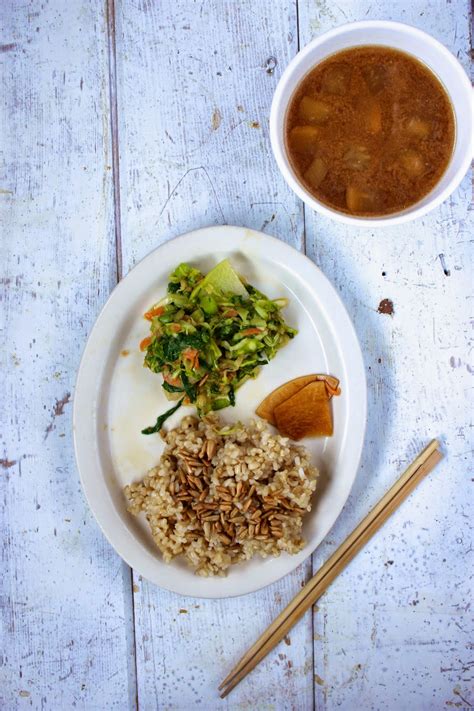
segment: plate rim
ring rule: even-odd
[[[76,464],[82,489],[88,505],[102,533],[117,554],[137,573],[159,587],[174,593],[198,599],[224,599],[252,593],[269,586],[295,570],[302,562],[307,560],[323,542],[338,519],[349,497],[357,475],[365,439],[367,419],[367,383],[363,355],[354,326],[343,301],[331,282],[317,265],[305,254],[283,240],[251,228],[227,224],[207,226],[178,235],[163,242],[138,261],[114,287],[99,312],[91,328],[83,349],[77,373],[74,391],[72,418],[74,448]],[[80,441],[83,425],[83,414],[81,410],[82,386],[89,363],[89,352],[94,337],[100,329],[101,324],[117,295],[124,289],[132,273],[145,263],[154,259],[156,253],[170,245],[196,238],[198,234],[211,232],[232,231],[236,232],[234,239],[238,239],[238,232],[263,239],[280,250],[286,251],[294,258],[299,258],[318,274],[320,280],[336,302],[345,318],[345,339],[351,341],[351,369],[359,374],[358,401],[357,405],[360,413],[356,450],[352,449],[351,465],[349,469],[350,477],[345,477],[350,480],[343,502],[338,506],[332,524],[323,528],[321,538],[300,561],[297,555],[288,558],[294,561],[294,565],[284,572],[263,583],[259,582],[237,592],[209,593],[187,591],[183,592],[182,588],[164,580],[157,581],[132,560],[133,555],[128,555],[129,551],[123,552],[122,541],[118,542],[118,538],[124,539],[123,531],[117,531],[117,535],[111,535],[113,526],[104,522],[102,512],[94,499],[91,484],[84,475],[83,458]],[[116,509],[112,503],[113,513],[119,526],[125,528]],[[104,475],[99,456],[97,457],[103,479]],[[95,402],[93,410],[96,417],[98,406]],[[305,278],[304,283],[313,291]]]

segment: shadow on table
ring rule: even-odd
[[[363,303],[358,296],[367,291],[362,281],[364,274],[359,265],[349,263],[343,245],[331,243],[330,257],[316,252],[321,246],[308,249],[308,254],[331,281],[341,296],[353,323],[360,343],[364,361],[367,383],[367,422],[364,444],[356,478],[344,508],[331,531],[330,538],[334,537],[339,543],[368,512],[377,499],[369,494],[374,487],[376,477],[385,456],[396,413],[396,403],[391,354],[392,349],[387,337],[386,322],[382,321],[393,317],[377,311],[377,303]],[[331,462],[323,458],[320,464],[320,475],[318,481],[317,496],[313,510],[317,514],[318,502],[330,484],[332,471]],[[351,276],[341,270],[340,265],[344,263]]]

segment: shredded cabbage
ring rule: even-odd
[[[150,336],[142,342],[146,351],[144,364],[153,372],[162,374],[164,390],[168,399],[195,405],[199,416],[235,404],[235,392],[247,379],[256,377],[261,367],[269,362],[285,344],[298,333],[285,322],[281,312],[288,302],[285,298],[271,300],[241,278],[240,282],[245,288],[245,295],[222,291],[208,280],[198,269],[184,263],[179,265],[169,277],[167,294],[144,315],[150,322]],[[148,434],[157,430],[151,426],[142,432]],[[157,420],[161,426],[164,421],[162,417]]]

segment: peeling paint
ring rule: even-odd
[[[213,131],[214,131],[218,130],[221,124],[222,119],[222,115],[219,109],[215,108],[212,115],[211,122],[211,126]]]
[[[70,403],[71,393],[67,392],[63,397],[55,402],[52,413],[52,418],[45,431],[44,439],[46,439],[54,428],[55,424],[55,419],[59,416],[63,416],[65,406]]]
[[[10,460],[6,457],[0,459],[0,467],[4,469],[8,469],[14,466],[17,462],[17,460]]]

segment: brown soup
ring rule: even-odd
[[[292,97],[287,112],[285,132],[288,157],[298,179],[316,199],[336,210],[356,215],[384,215],[400,211],[416,203],[432,189],[444,173],[452,154],[455,131],[454,113],[447,93],[435,75],[414,57],[388,47],[364,46],[338,52],[317,65],[305,76]]]

